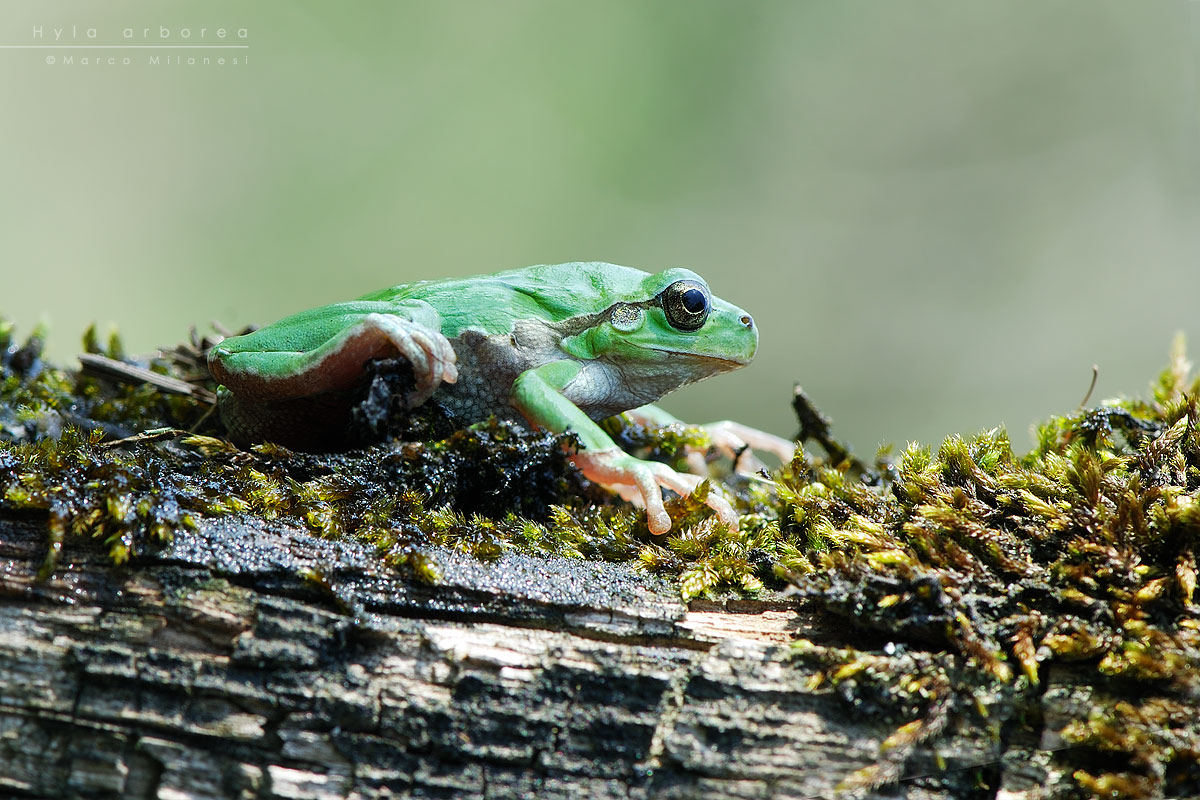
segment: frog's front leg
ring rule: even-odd
[[[588,479],[604,485],[631,485],[636,487],[646,507],[648,526],[652,534],[660,535],[670,531],[671,520],[665,509],[660,486],[685,496],[695,490],[701,481],[698,476],[679,473],[664,464],[639,459],[622,451],[601,428],[563,394],[563,389],[579,372],[581,367],[575,362],[558,361],[524,372],[513,382],[512,403],[530,422],[558,433],[570,430],[579,437],[583,449],[572,458]],[[738,517],[731,505],[714,491],[709,493],[706,502],[716,513],[721,522],[736,527]]]
[[[241,398],[253,401],[277,401],[349,389],[361,374],[365,362],[373,358],[401,355],[412,365],[416,388],[405,400],[411,408],[425,402],[442,382],[452,383],[457,380],[456,355],[450,343],[440,331],[440,318],[429,305],[420,301],[393,302],[355,301],[303,312],[246,335],[228,338],[209,351],[209,368],[215,379]]]

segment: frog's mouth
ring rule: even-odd
[[[645,345],[640,345],[642,349],[663,354],[667,356],[677,357],[688,361],[723,365],[720,371],[724,371],[747,366],[753,358],[753,353],[745,359],[722,357],[704,353]]]

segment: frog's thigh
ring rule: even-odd
[[[428,398],[441,382],[456,382],[455,354],[449,342],[440,332],[392,314],[369,313],[318,347],[308,351],[221,352],[220,346],[214,349],[215,358],[210,360],[210,367],[216,379],[237,393],[266,400],[300,397],[348,388],[361,375],[364,363],[373,358],[401,355],[412,365],[418,388],[409,399],[410,405],[416,405]]]

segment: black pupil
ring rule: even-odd
[[[688,312],[692,314],[698,314],[703,313],[706,308],[706,299],[704,293],[698,289],[692,288],[684,291],[681,298],[681,306]]]

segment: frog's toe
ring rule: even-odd
[[[407,397],[408,407],[415,407],[425,402],[443,382],[457,382],[456,356],[451,344],[440,332],[397,316],[382,314],[372,314],[367,317],[367,324],[385,333],[400,355],[411,364],[417,388]]]
[[[784,464],[790,463],[795,451],[796,444],[777,436],[739,423],[727,420],[702,426],[710,435],[713,445],[726,455],[735,459],[735,467],[742,472],[754,472],[764,466],[749,450],[754,450],[773,454]]]
[[[656,470],[656,477],[659,484],[683,496],[690,494],[696,490],[703,478],[694,475],[678,473],[668,467],[663,470]],[[735,529],[738,524],[738,515],[730,503],[721,496],[716,488],[711,488],[707,496],[705,502],[715,513],[719,521]]]
[[[704,450],[688,448],[685,455],[688,472],[694,475],[704,476],[709,474],[709,464]]]
[[[432,395],[442,383],[455,383],[458,379],[458,371],[455,363],[456,357],[452,346],[440,333],[423,330],[412,336],[410,351],[403,353],[413,365],[417,385],[415,391],[408,399],[408,406],[413,407],[420,405]]]
[[[671,527],[671,519],[666,510],[659,485],[661,481],[655,471],[642,465],[636,465],[630,469],[630,476],[636,484],[646,509],[648,527],[651,533],[657,536],[667,533]]]
[[[439,333],[439,360],[442,370],[442,381],[446,383],[456,383],[459,375],[456,364],[457,358],[456,354],[451,344],[444,336]]]

